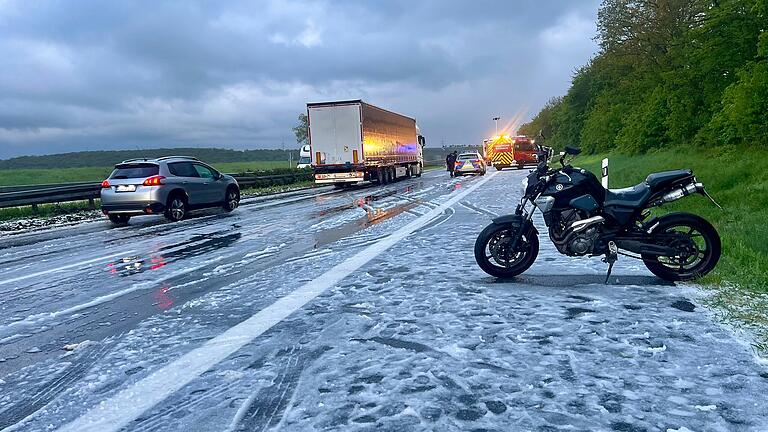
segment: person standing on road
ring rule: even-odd
[[[446,163],[447,169],[450,173],[450,177],[454,177],[455,161],[456,163],[457,156],[457,152],[455,151],[453,152],[448,154],[446,158]]]

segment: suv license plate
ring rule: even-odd
[[[117,192],[135,192],[136,190],[136,186],[134,185],[118,185],[116,189]]]

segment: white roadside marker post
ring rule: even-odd
[[[606,189],[608,189],[609,185],[608,174],[608,158],[604,158],[602,161],[602,186]]]

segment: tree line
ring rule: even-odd
[[[575,71],[571,87],[565,95],[551,99],[531,121],[521,127],[520,132],[532,136],[542,130],[550,146],[576,145],[592,154],[617,149],[631,154],[683,145],[731,146],[768,146],[768,0],[604,0],[598,12],[596,39],[600,50],[587,64]]]
[[[98,167],[110,167],[124,160],[139,158],[154,158],[172,155],[179,155],[195,157],[205,162],[212,163],[244,162],[259,161],[287,161],[289,157],[288,152],[293,153],[293,161],[298,160],[299,150],[236,150],[216,148],[173,148],[166,149],[125,150],[105,151],[90,151],[38,156],[23,156],[0,161],[0,169],[48,169]]]

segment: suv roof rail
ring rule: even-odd
[[[121,162],[121,164],[133,162],[143,161],[146,162],[150,161],[152,159],[146,158],[135,158],[131,159],[128,159]]]
[[[158,161],[172,159],[188,159],[192,160],[199,161],[199,159],[195,157],[189,156],[166,156],[158,158],[157,159]]]

